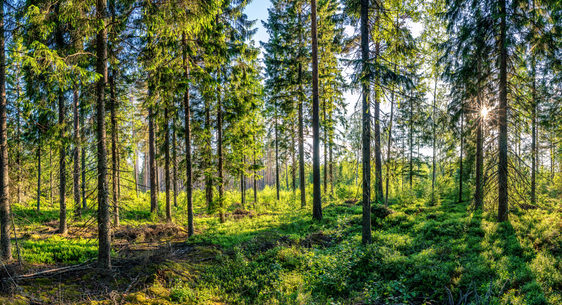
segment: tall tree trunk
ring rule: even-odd
[[[459,187],[458,202],[461,203],[463,202],[463,160],[464,138],[464,104],[462,104],[461,107],[461,113],[460,118],[461,116],[460,137],[460,147],[459,166]]]
[[[221,91],[219,88],[218,93],[217,118],[217,132],[218,168],[218,184],[219,196],[220,222],[223,223],[225,222],[224,199],[224,188],[223,165],[223,154],[222,121],[222,102]]]
[[[37,157],[37,165],[38,169],[37,176],[37,199],[36,206],[37,212],[40,212],[41,200],[41,144],[42,146],[40,139],[39,139],[37,147],[37,153],[36,151]]]
[[[302,86],[302,65],[300,62],[298,65],[298,77],[299,89],[298,112],[298,139],[299,161],[299,180],[300,194],[301,208],[305,208],[306,204],[306,185],[304,157],[304,131],[303,106],[304,92]]]
[[[106,11],[106,0],[97,0],[96,9],[96,17],[101,23],[100,29],[97,34],[96,41],[96,50],[97,58],[96,71],[101,77],[96,84],[97,108],[97,143],[98,197],[98,239],[99,243],[98,252],[98,263],[101,268],[107,269],[111,268],[110,252],[111,250],[110,219],[108,199],[107,176],[106,136],[105,123],[105,106],[104,93],[107,80],[107,30],[105,25]]]
[[[80,156],[81,154],[81,180],[82,202],[82,210],[85,211],[88,209],[87,203],[86,192],[86,156],[85,147],[81,137],[80,141],[81,151]],[[79,123],[80,121],[80,130],[83,130],[82,135],[84,132],[84,118],[85,116],[84,111],[84,107],[81,103],[80,106],[80,112],[79,116],[80,118]]]
[[[244,169],[245,159],[245,155],[243,155],[242,166],[241,170],[240,171],[240,183],[241,201],[241,205],[243,209],[245,206],[245,188]]]
[[[280,191],[279,172],[279,147],[278,143],[279,139],[278,134],[278,128],[277,105],[277,101],[275,101],[275,119],[274,123],[275,143],[275,175],[276,195],[276,199],[279,200],[280,198]]]
[[[498,222],[507,221],[508,217],[508,161],[507,108],[507,65],[506,16],[506,0],[500,0],[499,3],[500,28],[499,43],[498,42],[500,56],[499,61],[499,98],[498,121],[499,130],[498,137],[499,162],[498,165]]]
[[[254,147],[253,156],[253,163],[254,167],[253,174],[253,190],[254,200],[253,204],[255,210],[256,207],[257,199],[257,173],[256,166],[257,168],[256,157],[256,150]]]
[[[110,112],[111,134],[111,139],[112,171],[111,175],[112,183],[112,195],[114,226],[117,227],[119,226],[119,213],[118,190],[118,180],[117,176],[118,172],[117,134],[118,133],[117,120],[116,111],[117,113],[117,103],[115,83],[115,70],[111,67],[111,72],[109,76],[110,96]]]
[[[207,138],[206,145],[205,164],[206,171],[205,172],[205,192],[206,196],[205,196],[208,213],[212,213],[213,190],[213,186],[212,177],[210,172],[212,151],[211,146],[211,131],[210,112],[210,108],[209,101],[205,100],[205,127]]]
[[[293,195],[296,191],[296,162],[295,135],[295,130],[293,127],[291,130],[291,169],[292,187]]]
[[[535,71],[536,67],[534,56],[532,59],[532,97],[531,108],[532,131],[531,152],[531,195],[531,204],[535,205],[536,201],[536,187],[537,153],[537,103],[538,105],[536,90],[536,75]]]
[[[413,125],[414,127],[413,120],[413,102],[412,98],[409,98],[409,105],[410,109],[409,120],[409,169],[409,182],[410,190],[412,190],[413,186],[413,149],[414,145],[413,140]]]
[[[375,106],[374,117],[375,125],[374,123],[375,135],[375,199],[377,204],[381,204],[384,200],[382,184],[382,167],[381,154],[380,131],[380,103],[379,92],[378,88],[380,83],[380,74],[377,69],[375,84]],[[378,60],[380,53],[380,43],[381,42],[377,41],[375,47],[376,48],[375,55],[375,65]],[[379,23],[379,9],[377,9],[377,15],[376,22]]]
[[[311,0],[311,19],[312,27],[311,31],[312,39],[312,111],[313,143],[313,218],[320,221],[322,217],[321,192],[320,187],[320,158],[319,135],[320,131],[319,120],[319,92],[318,83],[319,79],[318,64],[318,50],[317,27],[317,14],[316,0]]]
[[[67,131],[65,120],[66,115],[65,94],[62,84],[59,84],[58,95],[58,114],[59,136],[60,143],[59,154],[59,225],[58,232],[61,234],[67,234],[66,203],[66,140],[66,129]],[[59,20],[55,34],[55,42],[59,51],[62,51],[65,46],[62,27]],[[55,11],[57,15],[59,14],[60,4],[57,3],[55,7]]]
[[[54,203],[54,194],[53,179],[54,181],[53,174],[53,169],[54,167],[52,161],[52,143],[49,143],[49,195],[50,199],[49,201],[51,205]]]
[[[323,118],[324,124],[323,137],[324,135],[323,144],[323,150],[324,148],[323,155],[324,162],[323,181],[323,193],[325,196],[327,192],[328,178],[328,129],[326,109],[327,105],[326,99],[323,99]]]
[[[6,108],[7,107],[6,96],[6,43],[4,35],[4,1],[0,1],[0,76],[0,245],[2,257],[5,261],[12,258],[12,247],[10,241],[10,222],[11,218],[10,211],[10,204],[9,200],[10,196],[8,180],[9,178],[8,161],[8,136]]]
[[[183,100],[184,112],[185,139],[186,155],[186,188],[188,220],[188,237],[191,237],[194,233],[194,219],[192,197],[192,170],[191,147],[191,134],[190,119],[191,115],[189,95],[189,66],[187,54],[187,46],[186,35],[184,32],[182,36],[183,58],[183,65],[186,83],[185,91]],[[208,113],[207,111],[205,125],[208,126]],[[210,208],[210,201],[207,203]],[[206,197],[208,201],[210,199]]]
[[[134,174],[135,192],[137,199],[139,195],[139,180],[138,159],[138,143],[136,143],[136,139],[135,142],[133,152],[133,168]],[[132,137],[134,140],[136,134],[134,124],[134,120],[131,120],[131,129]]]
[[[149,140],[149,169],[150,191],[150,199],[151,213],[158,213],[157,185],[155,151],[155,140],[154,121],[153,106],[149,104],[148,109],[148,118]],[[149,89],[149,95],[150,97],[153,91]]]
[[[371,224],[370,183],[371,177],[370,154],[370,110],[369,102],[370,90],[370,77],[368,67],[368,62],[370,57],[369,50],[369,0],[361,0],[361,43],[362,65],[361,81],[362,85],[362,173],[363,177],[362,186],[362,243],[367,244],[371,243]]]
[[[73,118],[74,138],[73,161],[73,190],[75,209],[77,217],[81,217],[80,185],[80,148],[81,144],[80,138],[79,119],[79,95],[78,91],[77,84],[74,84],[75,87],[73,91]]]
[[[16,76],[16,95],[17,93],[15,105],[16,109],[16,134],[17,140],[16,138],[17,144],[16,158],[17,174],[16,181],[17,193],[17,203],[21,203],[21,183],[22,177],[21,154],[21,149],[22,151],[21,142],[21,119],[20,98],[21,94],[19,70]]]
[[[435,204],[435,193],[436,171],[436,100],[438,75],[438,71],[436,69],[435,73],[434,86],[433,94],[432,117],[432,179],[431,190],[431,202]]]
[[[59,227],[58,232],[61,234],[67,234],[66,204],[65,198],[66,192],[66,156],[65,141],[63,140],[66,136],[66,129],[64,120],[66,115],[65,103],[63,93],[64,92],[60,91],[58,100],[60,133],[59,136],[62,141],[59,152],[59,219]]]
[[[477,96],[478,109],[481,110],[478,112],[476,136],[476,165],[475,188],[475,193],[474,197],[475,203],[475,209],[481,209],[483,205],[483,133],[483,125],[485,121],[481,114],[482,105],[482,101],[479,94]]]
[[[172,171],[172,182],[171,180],[172,185],[173,199],[174,207],[178,207],[177,198],[177,149],[176,124],[176,117],[174,114],[174,118],[172,121],[172,142],[171,151],[172,157],[171,155],[172,161],[171,159]]]
[[[171,223],[172,219],[171,215],[170,180],[170,148],[169,113],[169,106],[168,102],[164,102],[164,137],[165,135],[164,143],[165,165],[165,189],[166,211],[166,220]]]

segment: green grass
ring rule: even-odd
[[[217,259],[206,263],[178,262],[178,268],[187,268],[195,274],[196,280],[188,281],[179,277],[172,281],[160,281],[155,277],[158,289],[168,291],[152,298],[174,303],[201,304],[220,302],[232,304],[445,304],[450,302],[468,304],[562,304],[562,259],[561,214],[555,203],[535,210],[514,210],[508,223],[497,224],[492,212],[473,212],[467,203],[458,204],[442,196],[432,205],[427,199],[427,192],[404,194],[390,205],[392,213],[385,218],[373,220],[373,244],[361,245],[361,206],[343,204],[344,199],[352,198],[357,190],[353,187],[336,188],[336,199],[325,198],[324,219],[319,222],[311,220],[311,208],[300,209],[297,195],[288,190],[281,193],[283,200],[275,202],[275,190],[267,188],[259,194],[259,204],[254,208],[253,217],[231,218],[225,223],[220,223],[216,214],[196,217],[197,234],[188,243],[198,247],[216,246],[211,255]],[[47,222],[57,220],[58,208],[46,207],[39,214],[29,207],[15,206],[16,224],[23,235],[19,241],[24,261],[34,263],[77,263],[96,257],[96,240],[91,237],[80,239],[33,233]],[[121,224],[134,226],[152,223],[162,218],[148,213],[148,193],[139,198],[125,197],[122,202]],[[186,224],[182,193],[178,199],[180,206],[173,209],[176,223]],[[228,192],[226,213],[238,207],[238,193]],[[195,193],[195,214],[206,213],[201,191]],[[70,218],[75,227],[88,226],[93,213],[88,212],[80,219]],[[163,206],[163,193],[159,204]],[[381,215],[377,209],[373,215]]]

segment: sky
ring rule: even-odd
[[[269,36],[266,31],[261,21],[266,21],[268,14],[268,10],[272,5],[270,0],[252,0],[247,6],[245,12],[250,20],[257,20],[256,26],[258,29],[258,31],[254,37],[254,41],[255,39],[259,47],[259,42],[267,42]]]

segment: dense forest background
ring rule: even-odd
[[[555,0],[310,0],[270,0],[267,20],[250,20],[245,0],[25,0],[0,1],[0,212],[0,230],[2,303],[74,303],[78,302],[256,304],[556,304],[562,302],[561,223],[562,173],[562,4]],[[267,31],[268,41],[256,42],[257,21]]]

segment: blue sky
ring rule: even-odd
[[[250,20],[257,20],[256,26],[258,29],[258,31],[254,37],[257,43],[257,46],[259,46],[259,42],[267,42],[269,36],[263,26],[261,21],[266,21],[267,19],[268,13],[267,9],[272,5],[270,0],[252,0],[247,6],[245,12]]]

